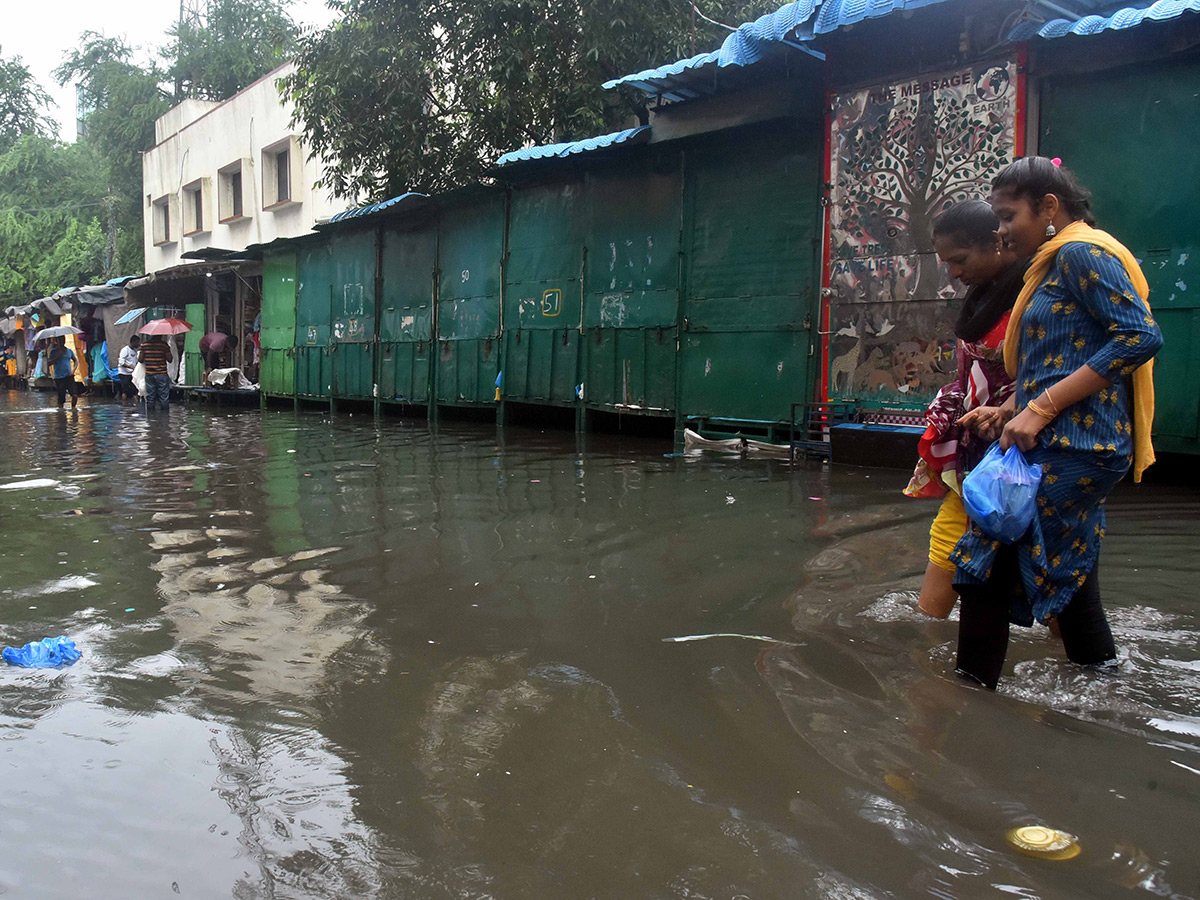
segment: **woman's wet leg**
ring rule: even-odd
[[[1013,592],[1019,575],[1015,552],[1010,548],[1005,548],[997,553],[993,566],[993,574],[987,583],[980,585],[956,584],[960,597],[960,618],[956,670],[959,674],[972,679],[991,689],[995,689],[1002,671],[1008,646],[1010,613]]]
[[[1101,603],[1098,576],[1098,561],[1069,604],[1058,616],[1060,632],[1068,658],[1077,664],[1092,665],[1116,660],[1115,643]]]

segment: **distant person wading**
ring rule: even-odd
[[[146,376],[146,397],[147,411],[153,410],[158,403],[164,411],[169,408],[170,379],[168,373],[168,361],[170,357],[170,351],[162,335],[153,335],[140,346],[138,358],[145,368]]]
[[[133,380],[133,374],[138,362],[139,355],[138,350],[142,340],[135,334],[130,337],[129,342],[120,352],[118,360],[119,394],[123,406],[136,398],[138,392]]]
[[[71,407],[76,409],[79,396],[83,393],[83,385],[74,378],[78,363],[75,352],[66,346],[64,337],[53,337],[46,359],[48,366],[56,387],[58,408],[64,408],[67,395],[71,396]]]

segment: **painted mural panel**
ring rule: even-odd
[[[949,278],[933,251],[930,222],[944,207],[961,200],[988,196],[990,179],[1014,158],[1017,93],[1016,64],[1002,59],[847,92],[834,96],[831,127],[830,316],[831,325],[829,397],[922,407],[955,371],[951,327],[963,287]]]

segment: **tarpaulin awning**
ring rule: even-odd
[[[20,316],[29,315],[35,312],[40,312],[48,315],[61,316],[65,314],[65,310],[51,297],[35,300],[23,306],[10,306],[4,312],[10,316]]]
[[[87,285],[78,287],[66,288],[54,294],[54,298],[71,304],[80,305],[102,306],[123,301],[124,295],[122,286],[118,285],[103,284],[101,285]]]
[[[204,278],[220,273],[241,271],[244,265],[258,265],[221,261],[219,262],[191,263],[166,268],[126,282],[123,287],[126,304],[130,307],[148,307],[161,305],[177,307],[192,303],[204,302]]]

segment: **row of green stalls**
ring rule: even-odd
[[[686,118],[654,141],[649,128],[635,128],[592,142],[523,151],[501,160],[496,183],[435,197],[410,195],[340,215],[315,235],[263,248],[262,388],[264,395],[333,402],[348,400],[438,408],[524,405],[572,409],[582,424],[591,412],[654,416],[718,428],[729,422],[771,433],[788,422],[792,404],[811,398],[816,373],[815,324],[819,298],[820,156],[819,82],[784,78],[755,115],[741,109],[725,129],[706,128],[702,138],[689,136]]]

